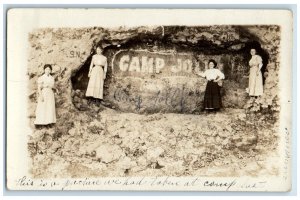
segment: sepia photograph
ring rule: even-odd
[[[122,9],[12,9],[8,11],[7,47],[7,187],[11,190],[100,190],[191,191],[289,191],[291,187],[291,140],[292,30],[293,20],[290,10],[255,10]],[[16,32],[14,26],[21,26]]]

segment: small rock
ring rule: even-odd
[[[61,149],[61,143],[59,141],[55,141],[55,143],[54,141],[51,147],[50,146],[50,151],[51,153],[55,153],[60,147]]]
[[[147,161],[145,157],[142,156],[138,158],[137,161],[138,166],[146,166],[147,165]]]
[[[67,151],[71,150],[73,143],[73,141],[74,140],[70,139],[66,141],[64,145],[64,149]]]
[[[74,106],[78,109],[80,109],[81,104],[80,103],[76,103],[75,101]]]
[[[245,45],[243,42],[242,44],[238,44],[230,46],[229,49],[230,50],[238,50],[242,49]]]
[[[218,131],[218,135],[221,137],[226,138],[230,136],[231,135],[229,131],[224,130],[219,132]]]
[[[120,145],[122,143],[122,139],[116,138],[115,137],[114,142],[115,144]]]
[[[160,156],[164,153],[164,149],[163,149],[160,147],[155,147],[157,148],[148,149],[146,155],[148,161],[152,162],[156,162],[158,160],[159,156]]]
[[[124,157],[124,158],[118,161],[117,166],[123,170],[130,169],[137,166],[137,164],[134,160],[133,162],[129,157]]]
[[[191,131],[196,129],[196,124],[189,124],[187,127],[187,129]]]
[[[252,135],[248,136],[244,138],[245,142],[251,145],[256,144],[258,139],[257,135]]]
[[[234,142],[237,142],[242,141],[243,137],[242,139],[242,136],[238,135],[234,135],[236,136],[233,136],[231,140]]]
[[[56,133],[54,128],[50,128],[52,129],[47,130],[47,134],[49,134],[51,136],[55,135],[55,133]]]
[[[244,113],[240,114],[239,113],[238,118],[241,120],[245,120],[246,118],[246,114]]]
[[[221,142],[223,146],[224,145],[230,144],[228,143],[230,142],[228,138],[225,139]]]
[[[224,128],[230,133],[232,133],[233,130],[231,126],[228,125]]]
[[[73,128],[69,130],[68,133],[69,135],[74,136],[75,136],[77,131],[76,128]]]
[[[82,104],[86,106],[88,105],[88,101],[86,99],[82,99]]]
[[[108,102],[102,101],[101,102],[102,105],[108,107],[112,105]]]
[[[132,170],[130,171],[134,173],[139,172],[145,170],[146,166],[142,166],[136,165],[138,166],[133,167],[129,170]]]
[[[213,164],[216,166],[220,166],[223,165],[223,162],[219,160],[215,159],[217,160],[214,160]]]
[[[256,135],[252,135],[250,136],[243,136],[243,137],[242,141],[236,143],[235,146],[242,150],[247,151],[254,145],[257,143],[257,139],[258,139]]]
[[[82,94],[81,93],[81,90],[77,89],[76,91],[75,89],[75,94],[78,95]]]
[[[167,173],[173,172],[182,173],[186,169],[183,166],[184,161],[181,160],[177,161],[176,161],[172,159],[164,160],[163,162],[163,159],[159,159],[161,160],[157,163],[161,166],[165,166],[161,169]]]
[[[42,151],[46,150],[46,146],[47,147],[45,142],[41,141],[40,140],[37,144],[37,148],[38,150],[44,152]]]
[[[71,97],[73,98],[74,97],[76,93],[72,90],[71,93]]]
[[[176,145],[177,141],[176,138],[171,138],[173,139],[168,140],[168,143],[171,145]]]
[[[223,140],[220,136],[216,136],[215,139],[216,143],[219,144],[223,142]]]
[[[247,163],[247,164],[243,170],[247,171],[248,173],[252,173],[251,172],[255,174],[260,170],[260,166],[256,163],[258,162],[251,162]]]
[[[38,130],[36,131],[35,131],[32,137],[32,140],[35,141],[41,141],[43,139],[45,132],[45,131]]]
[[[80,148],[82,152],[85,152],[85,154],[90,154],[88,155],[96,156],[96,149],[103,144],[103,140],[101,138],[95,139],[97,138],[93,139],[93,141],[88,142],[81,146]],[[93,154],[95,155],[92,155]]]
[[[81,98],[77,97],[79,96],[74,96],[73,101],[76,103],[81,103]]]
[[[116,145],[112,145],[106,144],[99,147],[95,150],[96,152],[96,157],[101,160],[101,161],[105,163],[109,163],[113,161],[117,160],[121,157],[124,156],[124,153],[120,147]]]

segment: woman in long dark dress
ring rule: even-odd
[[[215,60],[211,59],[210,61],[209,59],[208,66],[210,68],[203,73],[198,74],[207,79],[207,83],[205,93],[203,105],[203,109],[207,110],[208,111],[215,111],[219,110],[222,106],[222,104],[220,92],[220,87],[218,83],[221,80],[225,78],[224,74],[218,69],[216,69],[217,64]]]

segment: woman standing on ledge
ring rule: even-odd
[[[37,125],[49,125],[55,123],[57,123],[56,122],[55,99],[53,90],[56,90],[54,86],[54,78],[51,76],[52,66],[48,64],[47,63],[44,67],[44,74],[40,77],[38,79],[38,101],[36,111],[36,118],[34,124]]]
[[[256,96],[254,97],[261,96],[263,93],[263,81],[262,76],[261,69],[263,65],[261,56],[257,55],[256,54],[256,49],[252,49],[251,48],[250,53],[252,57],[249,62],[250,69],[249,82],[249,87],[247,90],[247,91],[249,94],[249,96]]]
[[[219,110],[222,106],[222,104],[220,92],[220,87],[218,83],[220,80],[225,78],[224,74],[218,69],[216,69],[217,64],[215,60],[211,59],[208,63],[209,69],[204,72],[199,74],[200,76],[205,77],[208,81],[206,87],[204,99],[203,108],[208,111],[215,111]]]
[[[90,66],[88,75],[89,79],[86,95],[88,97],[93,97],[93,98],[102,100],[103,98],[103,91],[104,79],[106,78],[107,68],[107,59],[102,53],[103,50],[99,47],[96,48],[96,53],[92,58]]]

